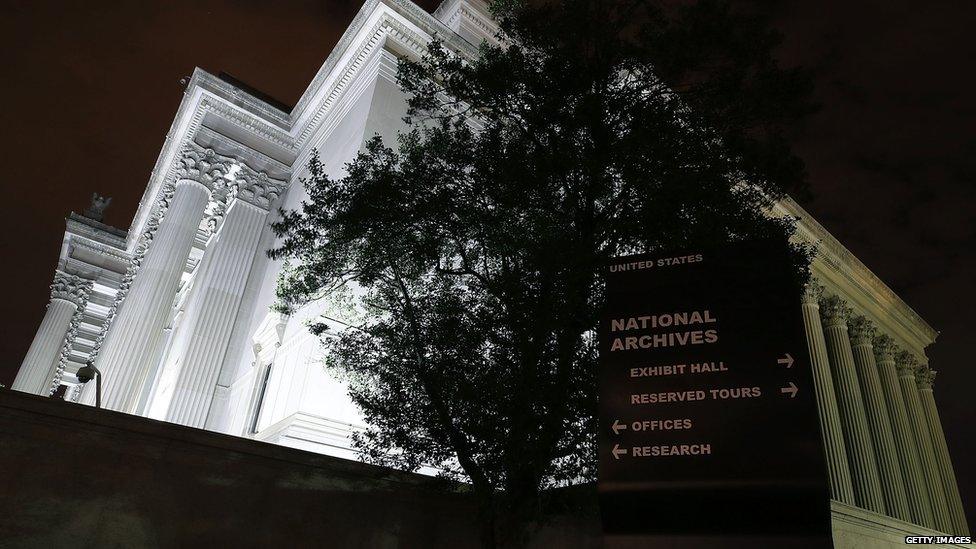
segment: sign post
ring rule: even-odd
[[[623,257],[611,262],[606,271],[607,304],[601,324],[599,487],[605,531],[618,534],[728,536],[802,536],[830,540],[829,492],[819,430],[815,397],[800,307],[800,290],[785,243],[758,242],[729,245],[720,249]]]

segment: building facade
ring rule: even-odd
[[[195,69],[128,232],[100,223],[105,201],[96,196],[90,211],[69,216],[47,311],[17,375],[13,389],[93,405],[94,384],[79,384],[76,370],[92,359],[103,375],[103,408],[342,457],[356,458],[349,439],[362,422],[343,385],[322,367],[319,340],[307,330],[307,322],[324,314],[342,317],[328,302],[314,303],[284,317],[270,310],[281,265],[264,255],[274,241],[269,226],[279,207],[296,208],[306,196],[299,181],[314,150],[329,173],[337,173],[375,133],[390,143],[401,126],[406,103],[395,81],[397,57],[419,57],[435,34],[460,55],[475,56],[481,40],[494,40],[495,25],[480,0],[446,0],[432,15],[407,0],[367,0],[294,108],[288,111],[231,80]],[[836,539],[855,544],[901,542],[906,534],[934,532],[962,535],[969,533],[933,394],[933,372],[924,352],[938,334],[796,203],[787,199],[776,206],[776,214],[798,217],[798,238],[819,246],[813,266],[816,282],[809,287],[802,303],[830,479]]]

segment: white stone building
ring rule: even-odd
[[[128,232],[101,224],[98,208],[69,216],[48,308],[12,388],[45,396],[65,385],[65,399],[92,405],[94,384],[80,386],[74,373],[92,357],[104,376],[104,408],[337,456],[355,458],[348,437],[362,422],[342,383],[331,377],[318,361],[319,341],[305,326],[327,306],[315,303],[286,318],[269,311],[280,266],[264,255],[274,240],[268,225],[278,206],[295,209],[306,196],[299,180],[314,149],[329,173],[337,173],[369,137],[377,133],[390,142],[402,124],[405,101],[395,82],[397,56],[420,56],[433,34],[462,55],[476,55],[478,42],[493,39],[494,25],[480,0],[447,0],[431,15],[407,0],[367,0],[294,108],[289,113],[229,80],[195,70]],[[925,351],[938,333],[794,202],[786,199],[777,210],[800,218],[799,238],[821,246],[813,267],[818,283],[803,302],[831,484],[837,546],[886,546],[913,532],[968,533],[968,529],[933,396]]]

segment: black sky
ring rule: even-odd
[[[203,0],[176,2],[0,2],[0,47],[3,71],[0,81],[3,211],[0,221],[4,267],[0,383],[10,385],[43,314],[68,211],[83,211],[93,190],[114,197],[105,222],[127,229],[182,96],[180,79],[199,66],[213,73],[227,72],[287,104],[294,104],[360,6],[357,1]],[[976,18],[976,3],[963,0],[928,2],[825,0],[782,0],[764,3],[785,36],[780,58],[815,70],[816,95],[823,108],[799,132],[797,150],[808,164],[813,199],[804,204],[813,215],[942,334],[929,352],[931,366],[940,372],[935,390],[971,524],[976,524],[976,472],[969,457],[976,449],[973,396],[976,385],[976,338],[970,332],[976,301],[972,287],[976,274],[976,103],[975,42],[971,34]],[[420,2],[431,10],[437,0]]]

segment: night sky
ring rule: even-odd
[[[127,229],[182,96],[181,80],[199,66],[215,74],[222,70],[289,105],[296,102],[361,4],[341,1],[198,0],[153,6],[148,2],[0,2],[0,51],[5,52],[1,85],[4,212],[0,219],[5,295],[2,306],[0,383],[10,385],[43,315],[68,211],[83,212],[93,191],[115,198],[104,221]],[[785,38],[779,55],[786,62],[815,70],[816,96],[823,108],[798,130],[797,149],[808,165],[813,198],[803,204],[818,220],[942,334],[929,352],[931,366],[939,372],[936,394],[971,525],[976,525],[976,469],[969,464],[976,445],[974,406],[976,340],[971,331],[976,299],[972,287],[976,272],[976,158],[975,43],[970,32],[976,19],[976,3],[963,1],[932,2],[823,0],[819,1],[784,0],[766,3]],[[426,0],[420,4],[430,10],[438,1]]]

